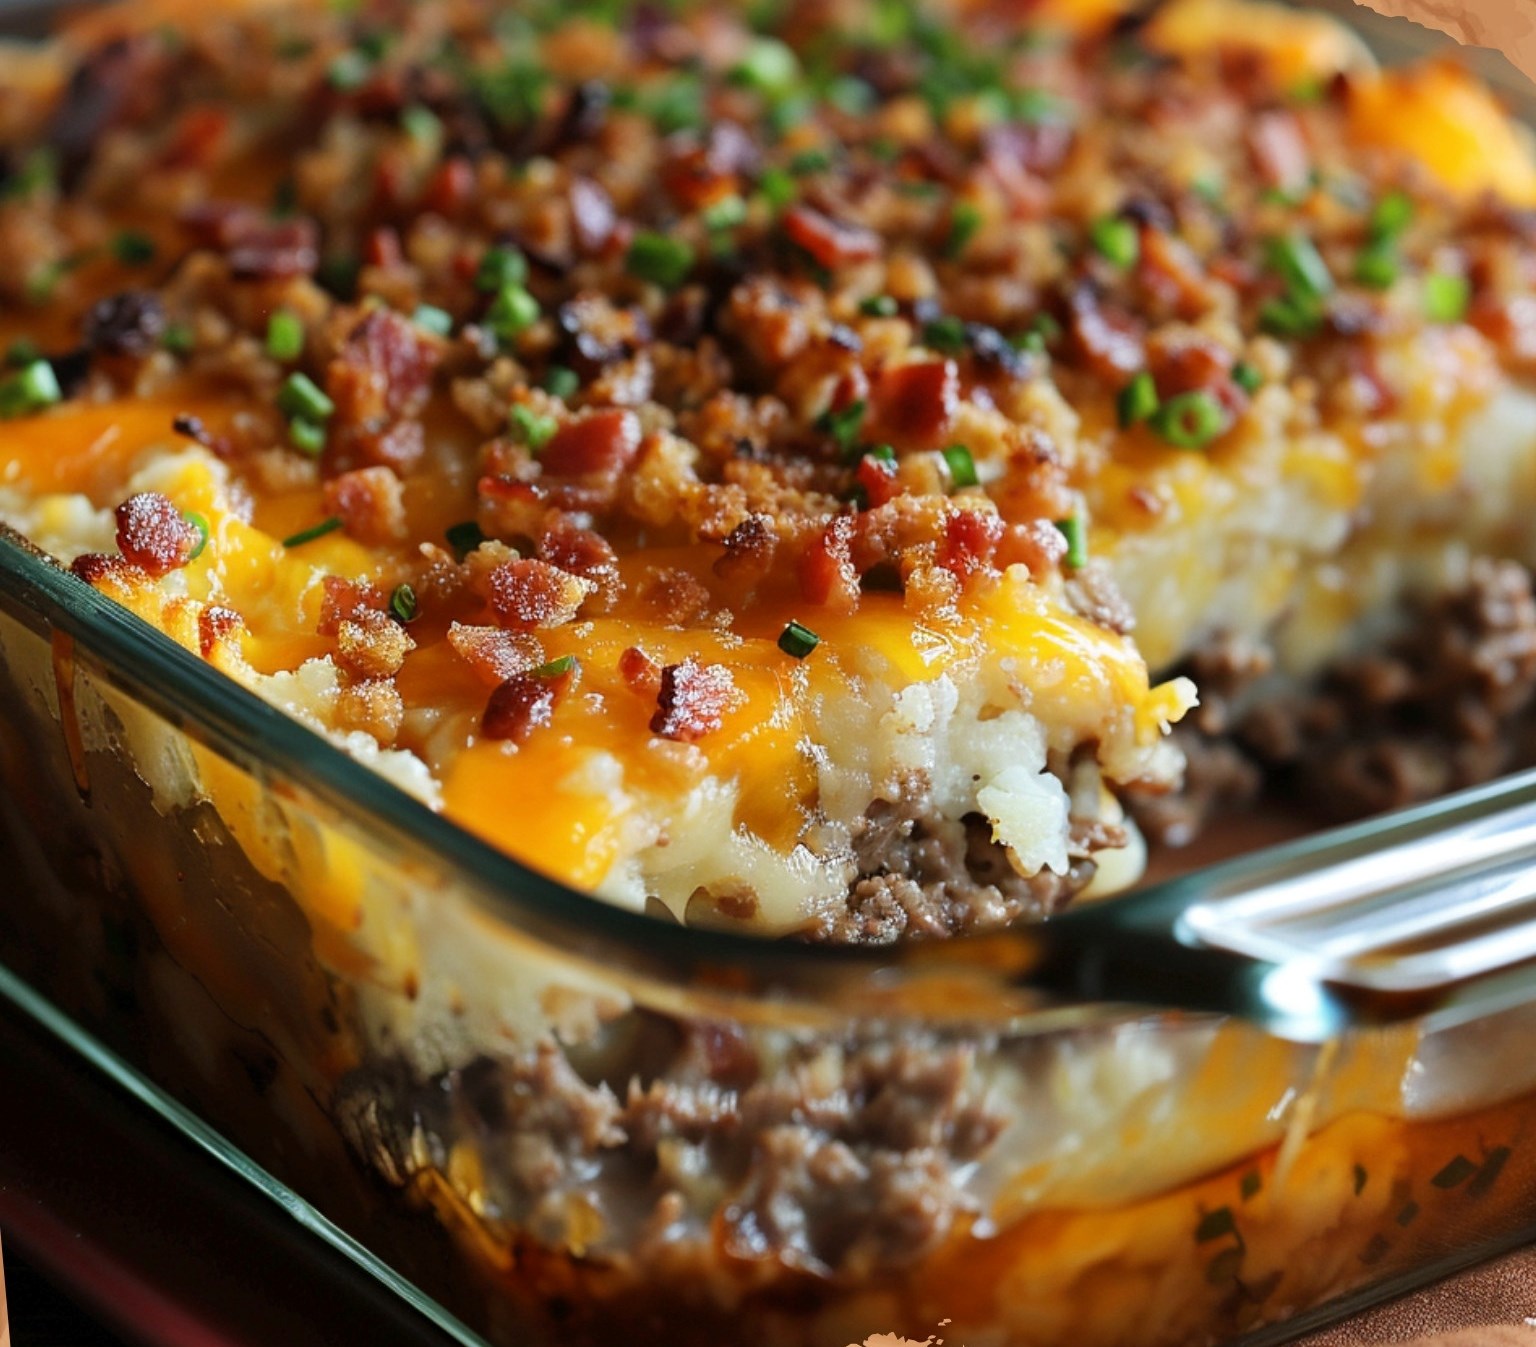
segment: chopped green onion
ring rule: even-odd
[[[530,450],[536,453],[550,441],[559,429],[559,423],[555,418],[537,413],[524,404],[514,404],[510,410],[509,417],[510,424]]]
[[[878,94],[868,82],[853,76],[839,76],[833,80],[827,88],[826,95],[827,101],[838,110],[849,115],[856,116],[870,112],[878,102]]]
[[[329,419],[335,410],[335,404],[306,374],[297,371],[290,374],[281,386],[277,396],[277,405],[285,416],[319,422]]]
[[[199,535],[199,539],[188,555],[188,561],[195,560],[203,553],[210,539],[211,531],[210,526],[205,516],[197,512],[187,511],[182,513],[185,520]]]
[[[665,82],[660,90],[648,102],[647,111],[657,130],[665,136],[683,130],[701,128],[705,121],[702,85],[695,77],[679,76]]]
[[[1117,398],[1117,411],[1119,423],[1122,428],[1128,428],[1148,419],[1159,409],[1159,399],[1154,380],[1150,372],[1144,370],[1137,373],[1120,391]]]
[[[1012,116],[1017,120],[1031,124],[1067,120],[1071,109],[1060,97],[1044,90],[1032,88],[1022,88],[1015,91],[1010,100]]]
[[[394,616],[403,624],[409,624],[418,616],[418,600],[413,587],[406,582],[395,588],[391,595],[389,605]]]
[[[893,446],[885,443],[864,449],[863,457],[869,458],[882,463],[895,464],[897,460],[897,456]]]
[[[566,401],[580,391],[581,381],[576,371],[567,367],[555,365],[549,368],[543,381],[543,388],[552,395]]]
[[[759,37],[752,40],[742,59],[730,72],[730,78],[735,82],[768,95],[785,94],[800,78],[800,66],[796,53],[785,43],[773,37]]]
[[[1368,231],[1372,240],[1381,241],[1395,238],[1401,234],[1412,221],[1414,210],[1412,199],[1402,190],[1393,190],[1378,200],[1372,209],[1368,223]]]
[[[418,306],[412,317],[412,321],[419,327],[428,332],[445,337],[451,333],[453,325],[452,316],[445,309],[431,305],[423,304]]]
[[[964,323],[959,318],[951,315],[945,315],[929,321],[922,326],[921,341],[931,349],[950,354],[960,354],[966,347]]]
[[[1263,377],[1256,367],[1244,361],[1238,361],[1232,367],[1230,373],[1232,379],[1238,386],[1251,395],[1263,385]]]
[[[522,286],[526,284],[528,272],[527,260],[521,251],[513,247],[499,246],[488,249],[482,257],[476,271],[475,281],[476,289],[493,294],[510,286]]]
[[[532,670],[532,676],[544,679],[557,678],[573,672],[578,668],[576,655],[566,654],[557,657],[539,666]]]
[[[363,52],[350,49],[340,53],[332,60],[327,69],[327,81],[333,89],[342,92],[355,91],[367,82],[372,72],[372,63]]]
[[[1086,565],[1088,558],[1087,535],[1083,520],[1080,516],[1075,515],[1055,521],[1055,526],[1067,541],[1066,564],[1070,569],[1077,570]]]
[[[32,363],[42,357],[41,350],[35,342],[25,338],[19,338],[11,343],[5,354],[5,364],[12,368],[18,368]]]
[[[903,179],[893,183],[893,189],[898,195],[916,199],[932,199],[941,195],[942,189],[937,183],[921,179]]]
[[[113,239],[112,250],[117,261],[126,266],[138,266],[145,265],[153,261],[156,255],[156,246],[152,238],[141,231],[133,230],[123,230]]]
[[[1395,243],[1386,238],[1374,239],[1362,246],[1356,254],[1353,273],[1354,279],[1359,283],[1373,289],[1382,290],[1390,288],[1398,277],[1400,264]]]
[[[276,361],[288,362],[298,359],[303,351],[305,340],[304,326],[298,316],[289,310],[279,309],[271,314],[268,321],[265,342],[267,354]]]
[[[445,532],[445,537],[460,561],[487,540],[476,520],[467,520],[450,526]]]
[[[1292,297],[1318,300],[1333,290],[1333,279],[1324,260],[1311,239],[1300,232],[1269,239],[1266,248],[1266,262],[1269,268],[1284,280]]]
[[[739,225],[745,220],[747,213],[746,204],[740,196],[733,194],[712,203],[701,212],[701,219],[707,229],[714,231],[730,229]]]
[[[887,318],[895,316],[899,311],[898,301],[890,295],[879,295],[866,298],[859,303],[859,311],[862,315],[872,317]]]
[[[952,210],[949,232],[944,249],[945,255],[951,259],[959,258],[984,223],[984,212],[974,203],[966,201],[956,202]]]
[[[695,258],[693,248],[684,241],[655,232],[643,231],[636,234],[630,246],[626,259],[626,269],[631,275],[666,289],[675,288],[684,281],[694,265]]]
[[[787,166],[790,173],[798,178],[828,171],[832,164],[831,156],[824,150],[814,148],[798,152],[790,159]]]
[[[1320,77],[1312,76],[1301,79],[1291,86],[1288,92],[1289,99],[1293,102],[1304,104],[1318,103],[1322,98],[1325,90],[1324,82]]]
[[[326,441],[326,430],[324,424],[301,417],[297,417],[289,422],[289,438],[294,447],[310,457],[317,457],[323,452]]]
[[[1438,323],[1457,323],[1465,316],[1470,296],[1470,284],[1466,277],[1447,273],[1432,273],[1424,277],[1423,286],[1424,311],[1430,321]]]
[[[281,545],[285,548],[298,547],[342,528],[342,519],[337,516],[331,516],[315,525],[283,539]]]
[[[539,318],[541,310],[537,300],[522,286],[509,284],[500,290],[486,313],[485,320],[487,326],[504,342],[513,340],[534,324]]]
[[[792,203],[799,193],[793,176],[783,168],[775,166],[764,169],[758,180],[758,189],[773,208],[780,209]]]
[[[960,489],[977,485],[979,480],[971,450],[964,445],[956,444],[944,448],[941,452],[947,467],[951,483],[952,489]]]
[[[1261,305],[1258,316],[1261,326],[1267,331],[1275,335],[1297,337],[1310,335],[1315,332],[1321,323],[1322,309],[1316,301],[1298,297],[1282,297],[1266,301]]]
[[[846,454],[856,447],[867,409],[866,401],[859,399],[838,411],[828,410],[819,417],[816,424],[818,429],[831,436],[840,449]]]
[[[0,419],[30,414],[62,401],[62,392],[52,365],[45,359],[35,359],[0,383]]]
[[[24,198],[42,190],[51,190],[57,186],[58,176],[58,160],[56,152],[51,147],[42,147],[29,153],[20,166],[5,183],[1,195],[8,199]]]
[[[1164,402],[1152,416],[1151,423],[1160,436],[1175,448],[1202,449],[1220,435],[1226,426],[1226,415],[1221,405],[1212,394],[1201,389],[1177,395]]]
[[[443,133],[443,126],[440,118],[427,107],[420,104],[412,104],[403,109],[400,115],[400,124],[410,139],[420,145],[428,147],[434,146],[441,140]]]
[[[1103,217],[1093,222],[1089,229],[1089,239],[1094,249],[1111,264],[1122,269],[1131,267],[1138,260],[1140,247],[1139,233],[1135,224],[1130,220],[1120,217]]]
[[[182,355],[188,354],[195,348],[195,334],[191,324],[178,321],[167,324],[162,334],[161,343],[165,350]]]
[[[792,620],[785,627],[778,638],[777,644],[781,651],[795,659],[804,659],[816,649],[820,642],[820,637],[814,632],[797,621]]]

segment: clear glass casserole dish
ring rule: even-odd
[[[1320,1047],[1288,1043],[1231,1020],[1048,997],[1019,985],[1010,938],[871,952],[812,950],[666,926],[568,892],[454,827],[11,538],[0,539],[0,664],[11,711],[0,728],[7,849],[22,880],[0,910],[0,958],[492,1341],[850,1342],[881,1330],[976,1343],[1181,1343],[1283,1335],[1300,1315],[1520,1238],[1536,1223],[1536,1168],[1528,1156],[1536,1088],[1524,1008],[1449,1029],[1415,1025],[1351,1031]]]

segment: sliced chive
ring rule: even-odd
[[[1044,90],[1026,87],[1015,90],[1009,100],[1011,114],[1017,120],[1030,124],[1069,120],[1071,107],[1058,96]]]
[[[798,195],[798,189],[792,175],[785,169],[775,166],[764,169],[758,180],[758,190],[774,209],[781,209],[792,203]]]
[[[445,532],[445,537],[460,561],[486,541],[486,537],[476,520],[467,520],[450,526]]]
[[[765,122],[773,137],[781,140],[790,132],[807,121],[815,111],[815,104],[809,95],[802,91],[789,91],[773,100],[767,110]]]
[[[481,259],[476,271],[475,282],[476,288],[486,293],[495,293],[509,286],[522,286],[526,284],[528,273],[527,260],[520,250],[507,246],[498,246],[488,249]]]
[[[896,316],[899,311],[899,305],[896,299],[889,295],[869,296],[859,303],[859,311],[863,316],[886,318]]]
[[[278,408],[288,417],[320,422],[327,420],[335,411],[335,403],[304,373],[295,371],[286,378],[280,388],[277,397]]]
[[[7,199],[21,199],[45,190],[52,190],[57,187],[59,170],[57,153],[51,147],[42,147],[29,153],[18,168],[0,189],[0,195]]]
[[[832,159],[828,152],[822,149],[813,148],[801,151],[792,156],[787,165],[789,172],[796,177],[803,177],[825,172],[832,167]]]
[[[406,582],[395,588],[390,597],[389,605],[392,613],[401,624],[409,624],[418,616],[418,600],[413,587]]]
[[[707,229],[714,231],[728,230],[742,224],[746,217],[747,209],[745,201],[738,195],[732,194],[709,204],[701,213],[701,219]]]
[[[283,362],[290,362],[299,358],[303,351],[305,340],[304,326],[298,316],[289,310],[279,309],[272,313],[268,321],[265,340],[266,353],[273,359]]]
[[[1466,277],[1447,273],[1433,273],[1425,276],[1423,284],[1424,315],[1431,321],[1437,323],[1453,323],[1461,321],[1466,313],[1470,296],[1470,284]]]
[[[778,638],[777,643],[780,650],[797,660],[805,658],[816,649],[820,642],[820,637],[814,632],[797,621],[791,620],[784,628]]]
[[[821,415],[816,422],[817,429],[830,436],[841,450],[846,454],[856,446],[867,410],[867,403],[860,398],[838,411],[829,410]]]
[[[0,418],[8,418],[30,414],[61,402],[62,392],[52,365],[45,359],[35,359],[0,383]]]
[[[1322,307],[1317,301],[1291,296],[1285,296],[1266,301],[1261,305],[1258,315],[1261,327],[1271,334],[1287,337],[1302,337],[1311,335],[1318,330],[1322,319]]]
[[[559,423],[555,418],[540,414],[524,404],[514,404],[509,411],[509,424],[529,449],[536,453],[550,441],[559,429]]]
[[[650,231],[636,233],[626,256],[626,269],[631,275],[666,289],[676,288],[684,281],[694,265],[695,258],[693,248],[684,241]]]
[[[1143,370],[1134,375],[1129,382],[1122,387],[1117,397],[1117,413],[1121,428],[1128,428],[1150,418],[1158,409],[1159,399],[1154,380],[1150,372]]]
[[[1263,385],[1263,376],[1256,367],[1245,361],[1238,361],[1231,368],[1230,375],[1234,383],[1251,395]]]
[[[1368,231],[1372,240],[1383,241],[1396,238],[1409,226],[1414,214],[1414,206],[1411,198],[1401,190],[1393,190],[1381,197],[1372,208],[1368,222]]]
[[[700,128],[706,123],[702,85],[697,78],[689,75],[680,75],[664,82],[660,88],[646,100],[645,111],[659,132],[664,135],[671,135],[679,131]]]
[[[440,118],[426,106],[419,104],[412,104],[403,109],[400,114],[400,125],[412,141],[424,146],[432,146],[437,144],[443,136],[443,125]]]
[[[878,92],[865,80],[852,76],[838,76],[828,85],[825,96],[828,102],[839,111],[854,116],[868,114],[878,103]]]
[[[113,241],[112,248],[113,254],[117,261],[125,266],[141,266],[152,262],[156,255],[156,245],[150,236],[138,230],[123,230],[117,234]]]
[[[450,335],[453,325],[453,318],[446,310],[432,305],[422,304],[417,307],[412,317],[412,321],[425,331],[444,337]]]
[[[537,667],[531,671],[534,677],[546,679],[560,677],[575,671],[578,664],[576,656],[572,654],[567,654],[557,657]]]
[[[1164,402],[1151,417],[1151,424],[1160,436],[1172,446],[1187,449],[1204,449],[1226,429],[1226,413],[1213,395],[1201,389],[1176,395]]]
[[[331,516],[312,526],[282,540],[282,547],[287,548],[298,547],[342,528],[342,519],[337,516]]]
[[[5,353],[5,364],[13,369],[28,365],[42,358],[41,348],[34,342],[26,338],[18,338],[10,344]]]
[[[1333,279],[1324,260],[1311,239],[1302,233],[1294,232],[1287,235],[1272,238],[1266,243],[1265,258],[1267,267],[1284,280],[1290,296],[1318,300],[1333,290]]]
[[[782,41],[771,37],[759,37],[752,40],[741,60],[730,72],[730,78],[734,82],[770,96],[787,93],[798,81],[800,74],[799,60],[792,48]]]
[[[195,347],[196,341],[194,329],[186,322],[174,321],[166,325],[161,337],[161,344],[164,349],[174,354],[183,355],[190,354]]]
[[[327,68],[327,82],[334,89],[341,92],[352,92],[362,87],[368,80],[372,72],[372,63],[363,52],[350,48],[334,57]]]
[[[956,203],[952,210],[949,231],[944,247],[945,255],[952,260],[961,256],[984,222],[984,215],[980,207],[971,202],[963,201]]]
[[[1398,278],[1400,263],[1395,243],[1388,239],[1373,239],[1360,248],[1355,257],[1353,276],[1356,282],[1375,290],[1385,290],[1391,287]]]
[[[961,354],[966,346],[964,323],[957,316],[945,315],[926,322],[921,329],[921,339],[924,345],[946,354]]]
[[[553,396],[568,401],[580,391],[581,381],[576,371],[568,367],[556,365],[550,367],[546,373],[543,382],[544,389]]]
[[[963,445],[955,444],[944,448],[941,452],[948,470],[952,489],[960,489],[977,485],[979,481],[973,457],[969,448]]]
[[[893,464],[897,463],[897,456],[893,446],[885,443],[867,448],[863,452],[863,457],[869,458],[882,463]]]
[[[541,310],[537,300],[521,285],[507,285],[500,290],[486,312],[485,325],[503,342],[514,340],[538,320]]]
[[[1080,569],[1088,562],[1088,549],[1086,529],[1082,517],[1075,515],[1054,521],[1056,527],[1067,541],[1066,564],[1072,570]]]
[[[301,417],[295,417],[289,424],[288,428],[290,441],[294,448],[311,457],[319,457],[325,448],[327,434],[324,424]]]
[[[209,522],[202,514],[192,511],[185,511],[182,518],[198,533],[199,537],[198,541],[188,555],[188,561],[195,560],[203,553],[210,539],[211,533]]]
[[[1139,232],[1133,222],[1122,217],[1101,217],[1089,226],[1089,239],[1094,249],[1111,264],[1122,269],[1132,267],[1139,257],[1140,245]]]

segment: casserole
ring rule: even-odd
[[[269,1163],[501,1339],[602,1340],[614,1334],[816,1342],[892,1329],[923,1336],[945,1319],[965,1341],[1188,1341],[1240,1332],[1419,1263],[1442,1249],[1518,1231],[1529,1215],[1521,1012],[1460,1030],[1360,1030],[1320,1050],[1284,1044],[1237,1024],[1191,1016],[1136,1017],[1102,1006],[1044,1007],[987,972],[985,946],[960,946],[907,979],[884,976],[906,958],[751,945],[591,906],[464,834],[12,541],[5,581],[6,807],[16,852],[31,881],[6,911],[6,957],[180,1088]],[[83,572],[195,646],[202,615],[93,562]],[[32,536],[66,550],[47,522],[57,500],[24,519]]]

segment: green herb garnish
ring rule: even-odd
[[[310,457],[318,457],[325,448],[327,434],[325,426],[321,423],[297,416],[290,421],[288,429],[290,441],[295,448]]]
[[[1150,372],[1143,370],[1134,375],[1129,382],[1122,387],[1117,398],[1117,413],[1121,428],[1128,428],[1148,419],[1159,409],[1159,399],[1154,380]]]
[[[899,311],[899,305],[896,299],[889,295],[878,295],[865,298],[859,303],[859,311],[861,315],[869,317],[887,318],[896,316]]]
[[[303,419],[316,422],[324,422],[332,416],[335,410],[335,404],[306,374],[295,371],[287,377],[279,389],[277,397],[278,409],[291,419]]]
[[[393,589],[389,603],[391,612],[400,623],[409,624],[418,616],[418,600],[413,587],[406,582]]]
[[[548,368],[543,381],[543,388],[553,396],[568,401],[580,391],[581,381],[576,371],[568,367],[556,365]]]
[[[35,359],[0,383],[0,420],[30,414],[62,401],[62,391],[52,365],[45,359]]]
[[[1151,425],[1165,441],[1174,447],[1186,449],[1200,449],[1206,447],[1226,429],[1226,413],[1214,396],[1202,389],[1176,395],[1164,402],[1151,417]]]
[[[1355,257],[1353,275],[1356,282],[1372,289],[1385,290],[1391,287],[1399,276],[1400,262],[1395,243],[1388,239],[1374,239],[1360,248]]]
[[[317,524],[284,539],[281,545],[285,548],[293,548],[306,544],[341,528],[342,520],[337,516],[331,516]]]
[[[819,644],[821,637],[797,621],[790,621],[778,637],[777,644],[782,652],[798,660],[806,658]]]
[[[450,526],[445,532],[445,537],[460,561],[488,540],[476,520],[467,520]]]
[[[512,286],[520,287],[526,284],[528,273],[527,259],[520,250],[507,246],[497,246],[489,249],[484,253],[476,270],[475,281],[476,288],[486,293],[495,293]]]
[[[952,489],[961,489],[978,485],[979,480],[973,456],[969,448],[963,445],[955,444],[944,448],[941,452],[949,474]]]
[[[961,319],[951,315],[945,315],[926,322],[921,329],[921,339],[924,345],[946,354],[962,354],[966,346],[965,328]]]
[[[211,531],[210,526],[206,518],[198,512],[187,511],[182,513],[185,520],[199,535],[199,539],[192,549],[188,554],[188,561],[196,560],[203,552],[207,546],[210,539]]]
[[[537,453],[550,441],[559,429],[559,423],[555,418],[540,414],[524,404],[515,404],[510,408],[509,421],[512,428],[532,452]]]
[[[1088,562],[1088,547],[1086,530],[1082,517],[1075,515],[1054,521],[1056,527],[1067,541],[1066,564],[1072,570],[1081,569]]]
[[[523,286],[508,284],[500,290],[486,312],[485,324],[503,343],[512,341],[524,332],[538,320],[541,310],[537,300]]]
[[[860,399],[837,411],[827,410],[816,421],[817,429],[829,435],[845,455],[856,447],[867,408],[866,402]]]
[[[944,247],[945,256],[953,260],[960,256],[982,226],[984,218],[981,208],[972,202],[962,201],[956,203],[952,210],[949,231]]]
[[[642,231],[635,235],[626,257],[626,270],[633,276],[666,289],[676,288],[686,279],[694,264],[695,257],[693,248],[684,241],[651,231]]]
[[[304,326],[298,316],[289,310],[279,309],[270,314],[266,330],[265,345],[267,354],[273,359],[282,362],[290,362],[299,358],[303,351],[305,340]]]
[[[156,245],[150,236],[138,230],[123,230],[117,234],[113,241],[112,250],[117,261],[124,266],[141,266],[152,262],[156,255]]]
[[[577,669],[577,657],[572,654],[566,654],[555,658],[537,667],[531,671],[533,676],[544,679],[557,678],[573,672]]]
[[[1263,384],[1263,377],[1257,368],[1245,361],[1238,361],[1231,368],[1230,375],[1234,383],[1251,395],[1257,391]]]
[[[1423,286],[1424,315],[1433,323],[1455,323],[1461,321],[1466,313],[1470,297],[1470,283],[1466,277],[1447,273],[1432,273],[1424,277]]]
[[[1140,245],[1139,232],[1133,221],[1120,217],[1101,217],[1089,226],[1089,239],[1094,249],[1106,260],[1115,266],[1124,269],[1133,266],[1139,257]]]
[[[423,330],[438,336],[447,337],[452,332],[453,322],[451,314],[439,307],[423,304],[418,306],[412,316],[412,321]]]

